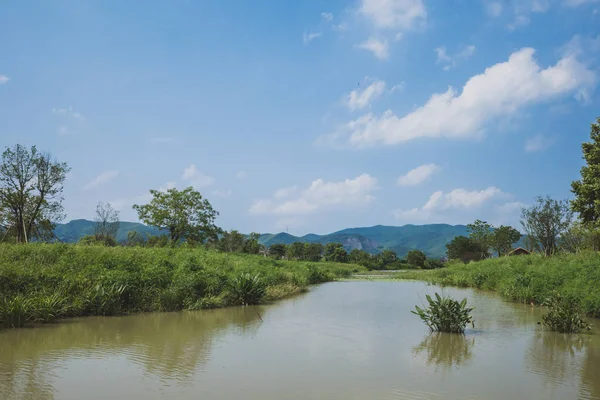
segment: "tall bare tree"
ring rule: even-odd
[[[559,238],[570,228],[573,216],[573,213],[569,206],[569,202],[565,200],[555,200],[548,197],[537,197],[535,202],[531,207],[522,209],[521,223],[526,234],[536,243],[542,253],[547,256],[553,255],[558,249],[557,243]]]
[[[3,152],[0,167],[0,220],[6,231],[13,234],[17,243],[26,243],[33,238],[42,238],[51,233],[55,223],[64,218],[62,203],[63,184],[70,169],[66,163],[60,163],[54,160],[50,154],[38,152],[37,148],[33,145],[30,149],[18,144],[12,148],[8,148]]]
[[[94,235],[97,240],[108,238],[116,239],[116,238],[120,223],[119,218],[119,211],[115,210],[110,203],[98,202],[96,209],[96,215],[94,221],[95,222],[94,229]]]

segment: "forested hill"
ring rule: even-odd
[[[401,257],[405,256],[409,250],[416,249],[424,251],[429,257],[439,257],[445,255],[446,250],[445,245],[457,235],[467,235],[466,225],[429,224],[431,225],[422,225],[386,226],[379,225],[371,227],[351,228],[324,235],[310,234],[300,237],[285,233],[271,234],[262,234],[258,242],[269,246],[276,243],[288,244],[293,242],[322,243],[338,242],[343,244],[347,250],[361,249],[371,253],[377,253],[384,249],[389,249],[394,251]],[[58,224],[55,230],[56,236],[64,242],[76,242],[83,236],[93,234],[94,228],[94,222],[88,220],[78,219],[65,224]],[[158,233],[156,229],[139,223],[127,222],[121,222],[117,237],[118,241],[126,239],[128,232],[133,230],[143,234],[149,234],[154,235]]]

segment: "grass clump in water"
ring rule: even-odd
[[[474,327],[474,323],[472,315],[473,308],[467,307],[467,300],[466,298],[459,302],[447,296],[442,297],[437,293],[435,293],[435,299],[428,295],[425,296],[430,306],[422,308],[415,306],[416,310],[410,311],[414,314],[419,316],[432,332],[464,333],[466,327],[470,322]]]
[[[5,298],[0,301],[0,326],[16,328],[24,326],[27,322],[31,320],[32,300],[22,295],[17,295],[11,298]]]
[[[557,293],[553,293],[543,304],[548,307],[548,312],[542,318],[542,324],[549,330],[564,333],[579,333],[591,331],[591,325],[585,321],[581,307],[578,301],[571,297],[564,297]]]

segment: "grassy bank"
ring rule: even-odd
[[[600,253],[590,252],[589,253],[567,254],[546,258],[539,255],[504,257],[466,264],[459,263],[451,264],[446,268],[437,270],[401,273],[394,276],[399,279],[416,279],[444,285],[475,288],[498,291],[507,300],[519,302],[540,304],[555,291],[564,296],[572,296],[580,301],[584,310],[589,316],[600,317]]]
[[[304,291],[309,285],[346,277],[364,268],[349,264],[279,261],[254,255],[226,254],[202,249],[166,248],[109,247],[54,244],[31,244],[27,245],[0,245],[0,326],[20,326],[32,322],[48,322],[58,318],[91,315],[114,315],[137,312],[189,310],[220,307],[275,300]]]

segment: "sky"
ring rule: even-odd
[[[0,3],[0,148],[32,144],[72,167],[64,186],[66,220],[94,217],[97,202],[111,202],[125,222],[138,220],[132,205],[150,201],[149,189],[195,187],[219,211],[218,226],[248,232],[326,233],[358,226],[442,223],[467,224],[478,218],[496,224],[519,226],[520,209],[540,195],[563,199],[571,198],[570,183],[580,177],[582,142],[589,139],[590,124],[600,115],[600,0],[368,0],[332,1],[219,0],[96,1],[78,0],[22,1]]]

